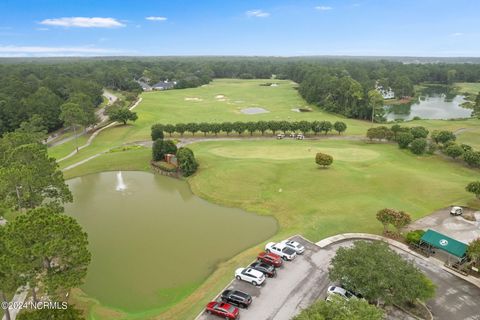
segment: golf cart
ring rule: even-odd
[[[463,213],[463,208],[458,206],[452,206],[451,211],[450,209],[450,214],[456,216],[462,215]]]

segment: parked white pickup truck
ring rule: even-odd
[[[291,248],[284,243],[279,243],[269,242],[265,247],[265,251],[274,253],[280,256],[283,260],[289,261],[294,260],[297,254],[296,251]]]

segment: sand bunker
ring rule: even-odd
[[[203,101],[203,99],[196,97],[187,97],[186,96],[185,101],[198,101],[196,102],[200,101]]]
[[[248,107],[250,108],[241,109],[241,112],[244,114],[250,114],[248,115],[256,114],[269,113],[269,111],[263,108],[259,107]]]

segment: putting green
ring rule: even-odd
[[[308,142],[297,142],[299,145],[294,145],[290,144],[286,145],[277,145],[265,147],[263,146],[253,146],[219,147],[211,149],[210,153],[220,156],[230,158],[256,159],[287,160],[313,158],[317,152],[326,153],[334,157],[334,160],[350,162],[370,161],[379,157],[379,153],[373,150],[357,148],[350,148],[322,147],[317,144],[313,144]]]

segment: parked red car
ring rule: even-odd
[[[283,260],[282,259],[279,255],[269,252],[270,253],[265,252],[261,252],[258,256],[257,259],[261,261],[274,266],[275,267],[279,267],[283,264]]]
[[[221,302],[211,301],[213,302],[208,303],[206,307],[206,312],[210,314],[216,315],[223,318],[228,319],[237,319],[239,316],[239,309],[227,303]]]

